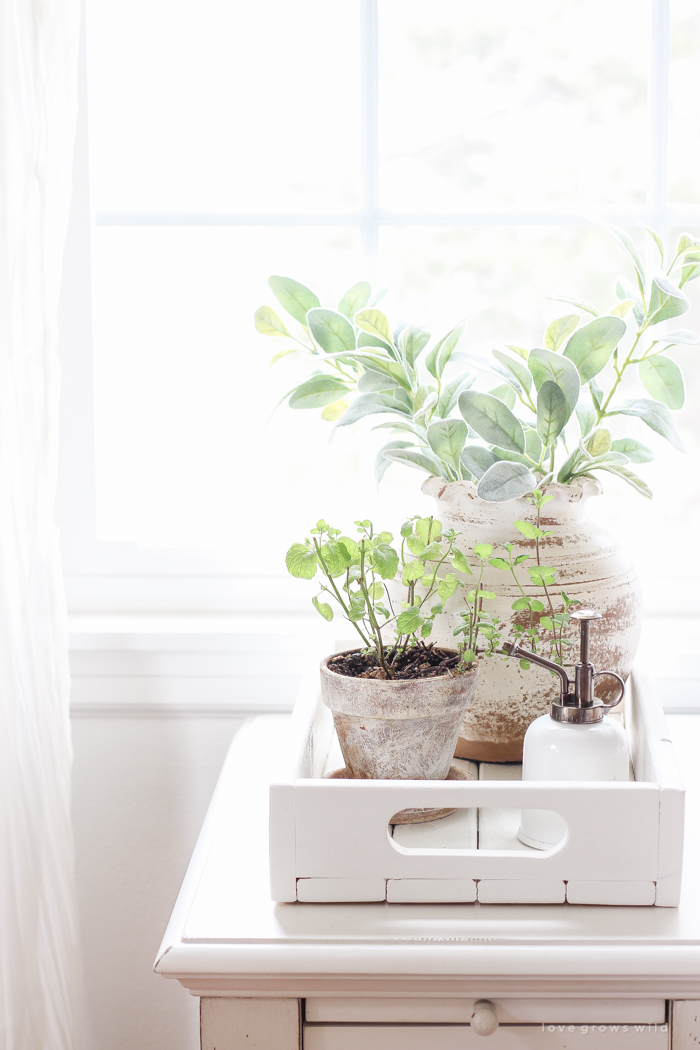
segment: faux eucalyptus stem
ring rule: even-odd
[[[341,428],[373,416],[385,418],[372,429],[389,431],[390,439],[378,452],[375,470],[378,482],[394,461],[452,481],[473,480],[482,499],[498,502],[520,497],[554,479],[563,484],[607,473],[617,477],[648,498],[652,491],[630,466],[651,461],[653,452],[632,433],[616,435],[603,423],[642,425],[684,452],[671,413],[681,408],[685,397],[682,371],[668,352],[678,345],[700,346],[700,335],[683,328],[653,339],[649,350],[637,357],[641,337],[656,326],[687,312],[691,305],[682,287],[700,275],[700,240],[682,233],[673,253],[667,251],[657,234],[645,227],[659,251],[659,266],[648,274],[634,241],[625,230],[599,224],[615,242],[633,268],[635,283],[621,276],[604,310],[573,296],[552,296],[575,311],[554,319],[546,328],[542,346],[529,349],[512,345],[493,350],[491,361],[466,352],[461,322],[433,344],[428,331],[414,323],[394,330],[367,282],[359,281],[343,295],[336,309],[325,308],[308,287],[287,277],[270,277],[269,285],[297,333],[269,306],[261,306],[254,316],[258,332],[287,342],[288,347],[273,356],[273,362],[292,354],[308,356],[314,370],[284,396],[291,409],[320,409],[323,419]],[[633,369],[649,396],[621,398],[621,388]],[[672,262],[664,270],[664,259],[672,256]]]

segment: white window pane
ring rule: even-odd
[[[700,123],[700,8],[695,0],[671,0],[671,60],[669,92],[670,97],[669,146],[669,184],[671,201],[675,203],[697,203],[700,199],[700,137],[698,130]]]
[[[94,211],[246,212],[288,210],[346,210],[357,206],[360,145],[359,118],[359,0],[305,0],[300,4],[277,0],[235,4],[224,0],[175,0],[167,5],[159,0],[88,0],[88,70],[92,203]]]
[[[296,354],[270,367],[270,359],[287,341],[262,337],[253,328],[253,312],[261,303],[276,304],[266,282],[270,272],[292,276],[314,288],[324,304],[335,307],[342,292],[364,275],[355,229],[173,228],[101,228],[94,236],[95,355],[98,529],[102,541],[134,541],[146,547],[215,547],[226,551],[232,573],[280,575],[289,543],[302,538],[321,516],[348,529],[359,515],[396,528],[406,514],[430,509],[430,501],[419,494],[420,474],[392,469],[379,495],[372,476],[376,442],[359,440],[352,428],[339,430],[330,444],[333,424],[320,420],[318,411],[292,411],[285,405],[273,414],[276,402],[310,370],[307,358],[295,364]]]
[[[575,4],[552,0],[511,0],[482,4],[453,0],[380,0],[380,140],[382,205],[391,209],[435,212],[500,208],[573,208],[644,203],[649,153],[646,122],[650,13],[650,0],[580,0]]]

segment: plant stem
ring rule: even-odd
[[[313,541],[320,564],[325,575],[332,587],[334,594],[342,609],[348,622],[352,623],[365,644],[365,647],[371,648],[371,643],[356,622],[351,619],[348,608],[341,595],[334,580],[329,572],[320,550],[320,546],[315,536]]]

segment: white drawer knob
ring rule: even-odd
[[[499,1025],[494,1004],[488,1000],[483,999],[475,1002],[470,1020],[470,1024],[475,1033],[480,1035],[487,1036],[492,1034],[498,1029]]]

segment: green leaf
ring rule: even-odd
[[[307,324],[315,340],[324,351],[329,353],[355,352],[355,331],[348,319],[341,314],[329,309],[321,308],[313,308],[307,312]]]
[[[396,449],[386,451],[384,454],[387,459],[420,469],[425,471],[431,475],[438,477],[442,477],[442,468],[440,463],[431,455],[426,452],[421,452],[408,449]]]
[[[426,517],[418,519],[415,523],[415,530],[426,543],[430,543],[436,540],[441,536],[442,530],[442,523],[433,517]]]
[[[636,463],[643,463],[652,461],[654,456],[650,449],[641,443],[631,438],[623,438],[612,441],[611,450],[626,455],[631,462]]]
[[[610,309],[609,313],[611,316],[615,316],[623,318],[627,313],[631,307],[635,305],[636,299],[628,298],[619,302]]]
[[[538,462],[542,451],[542,444],[535,430],[528,428],[525,430],[526,444],[526,454],[532,459]]]
[[[685,449],[676,429],[667,406],[660,401],[638,398],[628,400],[615,405],[612,414],[619,414],[637,417],[641,419],[653,430],[668,440],[678,451],[685,452]]]
[[[371,599],[375,602],[379,601],[383,597],[384,593],[384,585],[378,582],[368,587],[368,591]]]
[[[327,421],[336,421],[341,418],[349,406],[350,402],[346,399],[342,399],[326,406],[321,413],[321,418]]]
[[[296,347],[291,347],[280,351],[273,355],[270,361],[270,365],[274,364],[279,360],[291,354],[300,352],[300,348]]]
[[[529,392],[532,385],[532,381],[530,373],[527,368],[522,363],[499,350],[494,349],[492,352],[493,356],[508,370],[523,388]]]
[[[536,348],[531,351],[528,361],[528,366],[533,377],[536,389],[539,391],[543,384],[548,381],[554,382],[561,390],[564,395],[570,416],[574,411],[580,394],[581,382],[577,369],[573,363],[565,357],[559,355],[549,350]]]
[[[537,432],[545,447],[548,448],[555,444],[566,423],[570,413],[564,394],[558,385],[551,381],[547,381],[540,388],[537,399]]]
[[[317,556],[315,551],[304,544],[300,543],[294,543],[289,549],[286,555],[286,566],[288,571],[295,577],[305,579],[310,579],[314,577],[316,573],[318,565]]]
[[[425,361],[425,367],[432,376],[439,380],[463,333],[463,323],[453,329],[444,337],[443,337],[429,353]]]
[[[313,409],[322,407],[338,400],[342,394],[349,394],[349,388],[341,380],[329,375],[317,374],[306,381],[293,392],[289,400],[289,407],[293,409]]]
[[[596,414],[592,405],[586,400],[578,403],[576,407],[576,413],[581,432],[581,436],[585,438],[595,425],[596,421]]]
[[[352,320],[356,312],[364,308],[368,303],[371,293],[371,285],[365,281],[360,281],[352,286],[343,296],[338,306],[338,311],[351,320]]]
[[[364,331],[370,334],[378,337],[390,346],[393,346],[393,338],[389,322],[385,314],[376,309],[369,308],[362,310],[355,315],[355,324]]]
[[[493,545],[486,543],[479,543],[474,546],[474,554],[481,560],[485,560],[489,558],[493,552]]]
[[[398,569],[399,561],[399,557],[396,551],[388,544],[381,543],[376,545],[372,553],[375,568],[379,574],[383,579],[393,579]]]
[[[681,315],[690,309],[690,302],[683,292],[665,277],[659,275],[654,278],[652,282],[648,318],[648,324],[653,325],[670,318]]]
[[[503,384],[489,391],[492,396],[496,397],[503,402],[506,406],[512,410],[514,408],[516,400],[516,393],[512,386],[507,384]]]
[[[601,427],[594,430],[587,438],[584,444],[586,448],[592,456],[597,457],[603,455],[611,450],[612,444],[612,437],[608,429]]]
[[[379,349],[383,350],[390,355],[394,357],[394,351],[391,345],[386,342],[375,335],[371,335],[364,331],[360,331],[357,337],[357,349],[370,348],[375,350]]]
[[[663,341],[669,345],[682,344],[700,346],[700,335],[689,330],[677,330],[667,334],[663,337]]]
[[[459,397],[459,409],[467,424],[486,442],[510,451],[523,452],[525,448],[525,439],[521,423],[501,401],[489,394],[469,390],[461,393]]]
[[[421,627],[424,622],[424,618],[417,606],[413,606],[406,610],[399,615],[396,622],[396,629],[397,635],[411,634]]]
[[[254,316],[255,326],[258,332],[269,336],[284,337],[290,337],[291,334],[279,316],[271,307],[263,305],[256,311]]]
[[[566,343],[568,338],[578,326],[580,321],[580,316],[570,314],[552,321],[547,328],[545,334],[545,348],[550,351],[555,352]]]
[[[601,222],[595,223],[612,238],[625,253],[632,262],[638,275],[638,279],[641,289],[645,284],[645,271],[638,251],[634,242],[624,229]]]
[[[410,394],[412,391],[411,383],[403,367],[399,362],[387,357],[381,357],[366,350],[364,350],[357,354],[357,357],[363,365],[370,367],[376,371],[387,375]]]
[[[329,622],[333,620],[333,611],[330,605],[320,601],[318,597],[312,597],[312,603],[325,620],[329,621]]]
[[[557,571],[554,567],[544,566],[533,566],[528,568],[527,571],[533,584],[540,586],[547,586],[554,583]]]
[[[406,400],[380,393],[362,394],[353,401],[348,409],[336,426],[344,426],[349,425],[370,414],[388,413],[395,414],[410,418],[410,409],[407,405]]]
[[[529,350],[515,345],[506,344],[507,348],[517,354],[521,357],[526,360],[529,354]]]
[[[437,349],[437,376],[441,377],[448,363],[460,340],[464,330],[464,324],[461,323],[451,330],[439,343]]]
[[[369,370],[364,372],[358,381],[357,388],[360,393],[391,392],[398,388],[398,384],[391,377],[384,373],[380,373],[373,370]]]
[[[477,445],[467,445],[463,450],[460,458],[463,465],[469,473],[480,479],[489,468],[495,463],[499,461],[499,457],[493,453],[490,449]]]
[[[325,570],[327,575],[334,577],[340,575],[352,563],[352,557],[348,550],[342,542],[338,541],[330,541],[321,547],[320,561],[322,558],[322,566]]]
[[[363,619],[365,615],[365,601],[363,596],[353,595],[350,602],[350,607],[348,617],[351,622],[357,622]]]
[[[432,450],[439,459],[445,461],[450,465],[456,467],[467,436],[467,425],[460,419],[448,419],[433,423],[428,427],[427,434],[428,441]]]
[[[444,579],[439,580],[438,585],[438,595],[442,602],[446,602],[456,591],[459,585],[459,581],[453,573],[448,573]]]
[[[308,310],[320,306],[320,302],[315,294],[302,284],[290,278],[279,276],[270,276],[268,283],[273,293],[285,310],[296,320],[306,326],[306,315]]]
[[[444,553],[442,546],[438,541],[433,541],[426,545],[420,554],[420,560],[424,562],[431,561],[439,561],[442,557]]]
[[[628,468],[624,466],[608,466],[602,465],[597,469],[603,469],[616,476],[624,480],[629,484],[641,495],[649,499],[653,498],[653,494],[648,485]]]
[[[460,375],[443,385],[438,399],[436,411],[437,415],[441,418],[445,418],[449,416],[456,403],[460,392],[470,388],[473,384],[476,377],[473,375]]]
[[[518,520],[513,522],[513,525],[527,538],[532,540],[543,537],[543,531],[529,521]]]
[[[495,568],[499,569],[503,571],[510,571],[510,566],[508,562],[504,559],[499,557],[489,559],[489,564]]]
[[[399,348],[404,355],[408,363],[413,366],[430,339],[430,333],[424,328],[411,324],[402,330],[398,340]]]
[[[477,495],[482,499],[488,502],[502,502],[521,497],[536,487],[537,482],[535,477],[525,465],[507,461],[501,461],[492,465],[484,474],[480,480],[477,489]]]
[[[546,298],[551,301],[562,302],[575,307],[591,314],[596,318],[598,315],[598,311],[592,305],[585,301],[574,297],[556,296],[546,296]]]
[[[564,356],[573,361],[579,373],[582,383],[586,383],[604,368],[626,330],[625,322],[621,318],[609,316],[599,317],[585,325],[572,335],[564,351]]]
[[[552,620],[549,616],[542,616],[539,622],[541,626],[547,630],[554,630],[554,624]]]
[[[657,355],[642,361],[639,367],[639,376],[644,387],[653,398],[666,404],[670,409],[677,410],[683,406],[685,399],[685,393],[682,372],[674,360]]]
[[[531,600],[528,598],[519,598],[512,604],[511,609],[515,611],[528,610],[530,609]]]
[[[384,455],[384,452],[391,449],[400,449],[412,447],[412,442],[399,440],[395,440],[388,443],[379,451],[375,460],[375,479],[378,486],[391,463]]]
[[[405,564],[403,568],[403,579],[405,582],[409,582],[422,579],[425,572],[425,568],[423,564],[420,560],[414,560]]]
[[[426,546],[426,544],[420,536],[416,534],[412,534],[407,538],[406,542],[409,549],[412,554],[417,557],[423,551]]]
[[[453,568],[468,575],[473,575],[473,572],[469,563],[462,551],[454,550],[452,554],[452,564]]]
[[[530,661],[523,658],[518,661],[521,669],[525,670],[529,670],[531,666]]]
[[[652,237],[658,249],[660,256],[660,262],[663,266],[664,252],[664,245],[660,236],[650,227],[643,223],[638,224]]]

